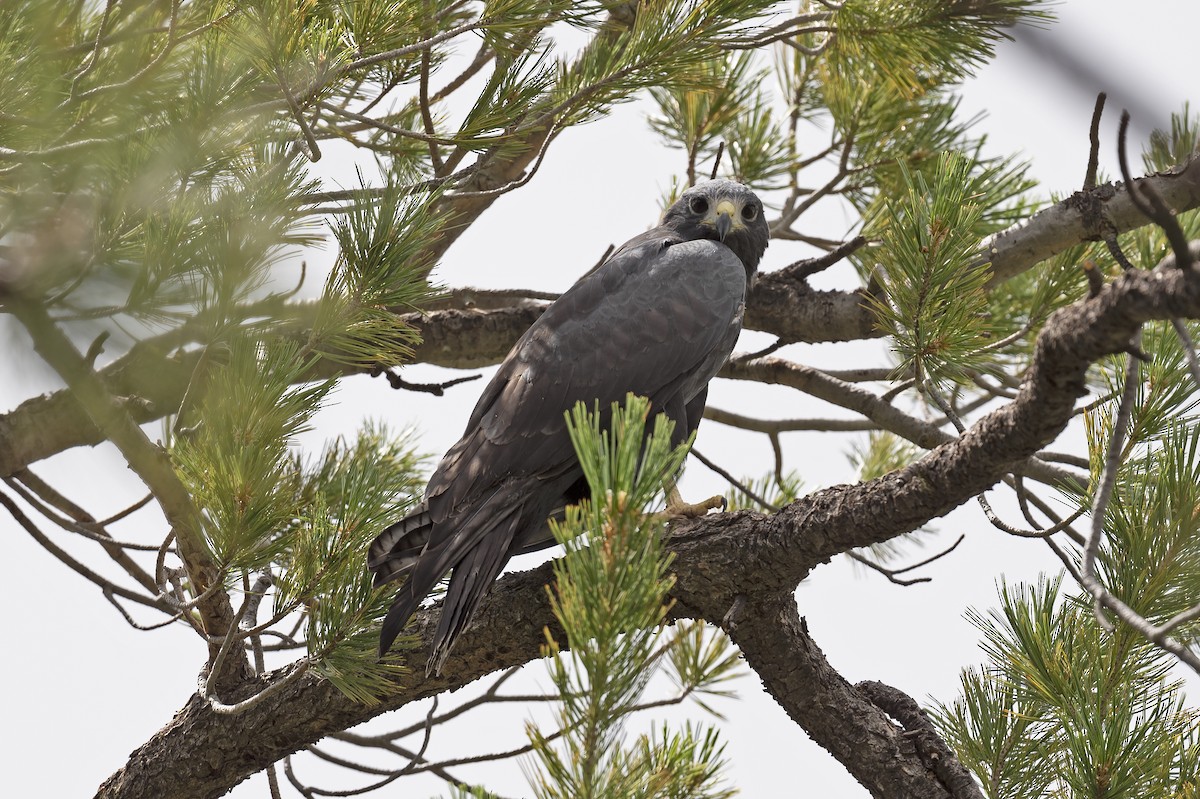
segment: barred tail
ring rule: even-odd
[[[448,571],[452,571],[435,636],[433,652],[428,663],[428,672],[439,672],[449,651],[470,620],[487,591],[513,553],[514,543],[530,523],[522,496],[528,489],[524,485],[509,483],[487,496],[465,517],[449,521],[455,528],[448,536],[438,533],[438,543],[425,547],[432,530],[431,524],[411,515],[380,536],[379,555],[372,555],[372,564],[379,563],[376,580],[408,575],[400,587],[381,628],[380,654],[387,652],[421,602]],[[413,551],[418,540],[425,549]]]
[[[426,503],[422,502],[403,518],[383,531],[370,545],[368,553],[368,567],[373,573],[373,583],[376,587],[399,579],[412,570],[429,539],[432,529],[432,522]]]

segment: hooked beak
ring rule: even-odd
[[[728,234],[732,227],[732,218],[730,214],[726,212],[720,212],[717,216],[715,225],[719,240],[723,242]]]
[[[717,204],[715,211],[715,228],[717,232],[719,240],[723,242],[734,226],[734,217],[736,210],[733,204],[727,200],[725,200]]]

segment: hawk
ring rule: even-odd
[[[746,295],[769,239],[761,202],[749,188],[728,180],[711,180],[687,189],[665,213],[659,226],[630,240],[554,302],[513,347],[478,400],[462,438],[447,452],[429,481],[422,503],[379,535],[369,547],[368,565],[377,585],[404,578],[380,632],[380,654],[386,653],[415,610],[447,572],[451,573],[427,671],[439,672],[447,655],[497,576],[512,556],[554,545],[547,520],[591,493],[567,433],[564,413],[580,401],[604,410],[630,392],[650,399],[652,413],[664,413],[675,422],[674,445],[683,441],[699,426],[709,383],[731,353],[741,329]],[[685,506],[672,488],[667,512],[697,515],[714,505]]]

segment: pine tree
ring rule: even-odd
[[[66,386],[0,413],[0,502],[13,523],[102,595],[133,628],[185,627],[200,639],[197,692],[99,788],[99,797],[212,797],[265,770],[271,794],[330,795],[433,773],[454,796],[490,796],[485,777],[458,777],[471,760],[521,764],[534,796],[722,797],[732,794],[716,703],[743,662],[796,723],[875,797],[1197,796],[1200,734],[1182,677],[1200,669],[1196,516],[1200,437],[1197,423],[1200,202],[1200,120],[1186,108],[1148,144],[1140,179],[1105,185],[1092,167],[1079,195],[1044,204],[1026,165],[992,149],[959,110],[956,89],[1014,24],[1045,24],[1050,5],[1029,0],[814,0],[789,10],[766,0],[646,0],[639,2],[356,0],[149,0],[131,3],[24,0],[0,15],[0,303],[18,342]],[[604,118],[635,99],[651,104],[650,126],[677,162],[675,193],[713,172],[750,184],[768,201],[775,250],[809,256],[760,277],[747,302],[746,327],[776,337],[768,349],[733,357],[721,378],[785,386],[854,413],[855,419],[781,419],[770,409],[708,409],[709,422],[768,437],[776,458],[751,476],[728,475],[731,512],[669,525],[658,514],[662,485],[689,456],[633,396],[603,430],[582,406],[569,419],[593,493],[556,528],[566,553],[558,561],[501,578],[441,677],[422,677],[407,659],[427,642],[436,608],[422,611],[391,657],[373,654],[392,588],[374,589],[362,562],[367,542],[420,498],[426,464],[415,435],[375,420],[310,452],[297,444],[340,384],[382,375],[397,389],[442,393],[461,380],[417,385],[401,369],[416,362],[468,369],[498,362],[548,299],[519,289],[485,292],[438,286],[437,262],[494,201],[531,183],[562,132]],[[796,608],[794,590],[814,568],[842,554],[900,584],[914,581],[914,552],[932,520],[972,500],[995,526],[1054,554],[1051,573],[1033,585],[1001,581],[997,608],[973,611],[986,661],[962,671],[961,694],[919,705],[895,687],[846,681],[821,652]],[[70,499],[72,475],[47,458],[105,441],[121,456],[143,492],[101,519]],[[537,720],[487,756],[427,754],[432,731],[470,712],[517,703]],[[847,448],[862,482],[810,490],[791,467],[780,434],[801,430],[860,433]],[[877,339],[888,362],[834,371],[803,366],[788,345]],[[314,789],[291,756],[301,749],[344,770],[347,789]],[[350,728],[402,706],[423,711],[414,725],[377,735]],[[501,691],[523,665],[546,658],[551,691]],[[808,278],[831,267],[854,273],[857,290],[814,292]],[[852,220],[844,236],[811,228],[814,209],[834,206]],[[669,727],[654,711],[692,699],[705,721]],[[336,256],[313,282],[305,259],[327,238]],[[439,712],[450,692],[491,674],[476,696]],[[985,493],[1004,494],[1025,518],[1006,521]],[[1071,420],[1086,433],[1086,453],[1068,451]],[[327,157],[352,165],[337,181],[321,176]]]

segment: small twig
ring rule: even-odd
[[[985,494],[981,493],[977,497],[978,502],[983,510],[988,521],[995,527],[1006,533],[1017,537],[1030,538],[1045,538],[1067,529],[1069,525],[1085,514],[1087,508],[1079,508],[1068,517],[1048,528],[1041,528],[1026,530],[1015,527],[1004,522],[994,510],[986,498]]]
[[[778,486],[782,487],[785,481],[783,472],[784,458],[779,433],[772,433],[768,435],[769,441],[772,447],[774,467],[774,475]]]
[[[274,583],[274,576],[269,566],[262,571],[252,586],[243,586],[247,599],[247,607],[241,623],[243,630],[253,629],[257,624],[257,617],[258,609],[267,592]],[[245,581],[248,581],[248,575],[243,575]]]
[[[432,720],[435,725],[446,723],[482,705],[496,703],[558,701],[560,694],[523,694],[501,695],[498,690],[520,670],[522,666],[513,666],[501,673],[484,694],[467,701]],[[383,734],[369,735],[347,732],[334,733],[330,737],[360,746],[382,747],[420,731],[426,726],[424,721]]]
[[[1023,323],[1020,328],[1004,338],[989,343],[977,349],[972,355],[987,352],[992,352],[1003,349],[1025,337],[1032,329],[1035,321],[1031,318]]]
[[[1019,508],[1026,521],[1033,527],[1040,527],[1039,523],[1034,517],[1029,505],[1029,494],[1024,485],[1024,478],[1019,475],[1007,475],[1004,479],[1006,483],[1010,484],[1013,488],[1017,498]]]
[[[960,435],[965,432],[966,426],[950,405],[929,379],[920,381],[920,390],[933,399],[935,403],[955,428]]]
[[[823,185],[810,194],[789,211],[785,212],[777,222],[771,225],[771,236],[777,236],[778,232],[790,228],[805,211],[825,196],[837,189],[839,183],[851,174],[849,161],[854,149],[855,138],[853,132],[849,132],[843,142],[836,174]]]
[[[266,770],[268,781],[269,791],[271,799],[282,799],[279,784],[277,765],[273,763],[268,766]]]
[[[102,525],[92,520],[89,514],[83,513],[83,519],[71,512],[69,519],[56,514],[43,501],[46,497],[31,484],[33,476],[26,468],[16,474],[20,481],[11,477],[2,478],[4,482],[26,502],[43,516],[63,529],[83,536],[99,543],[116,559],[114,548],[126,549],[136,551],[156,551],[158,546],[121,541],[114,538],[104,530]],[[136,563],[121,558],[118,563],[126,568],[130,575],[147,589],[154,588],[150,578]]]
[[[895,572],[877,563],[854,551],[851,551],[846,553],[852,560],[880,573],[893,583],[904,587],[933,581],[931,577],[905,578],[897,577]]]
[[[855,252],[867,243],[867,239],[860,235],[838,246],[830,252],[813,258],[800,260],[780,270],[779,273],[789,278],[803,280],[826,269],[842,260]]]
[[[926,449],[931,449],[950,440],[950,436],[936,425],[903,412],[874,393],[854,384],[839,380],[824,372],[778,357],[747,360],[735,355],[720,372],[721,376],[737,380],[753,380],[764,383],[788,386],[861,415],[879,426]],[[1022,473],[1048,484],[1060,483],[1085,489],[1087,480],[1068,470],[1045,463],[1036,458],[1028,458],[1015,468]]]
[[[1166,204],[1152,185],[1147,184],[1139,188],[1148,199],[1155,212],[1153,220],[1162,229],[1170,244],[1175,257],[1176,267],[1180,269],[1190,269],[1195,261],[1189,242],[1175,215]]]
[[[299,104],[288,86],[282,73],[276,67],[276,75],[280,89],[287,103],[290,113],[299,128],[304,139],[308,157],[311,162],[318,162],[323,156],[315,136]]]
[[[740,492],[766,510],[773,513],[778,511],[779,507],[768,501],[739,481],[727,471],[706,457],[693,447],[690,454],[711,470],[722,477]]]
[[[1136,187],[1129,168],[1126,150],[1126,137],[1130,116],[1128,111],[1122,111],[1118,135],[1118,157],[1123,180],[1131,199],[1140,212],[1162,229],[1170,244],[1176,260],[1176,266],[1181,269],[1189,269],[1194,262],[1189,243],[1175,216],[1152,186],[1146,181]]]
[[[184,38],[176,36],[176,28],[181,4],[181,0],[172,0],[170,15],[167,28],[167,40],[160,51],[153,56],[149,61],[130,77],[122,81],[96,87],[77,95],[74,92],[74,87],[69,97],[60,103],[60,109],[89,99],[103,93],[123,89],[136,84],[162,64],[178,44],[182,42]]]
[[[421,50],[420,63],[419,99],[418,103],[422,121],[426,134],[431,137],[436,137],[436,131],[432,117],[429,94],[429,81],[431,54],[429,49]],[[443,164],[436,141],[429,140],[427,144],[434,176],[440,176],[443,170]]]
[[[725,143],[722,139],[718,144],[718,147],[713,162],[713,166],[710,175],[710,180],[715,180],[717,176],[720,164],[725,147]]]
[[[99,355],[103,353],[103,345],[110,336],[110,331],[105,330],[98,334],[89,346],[84,356],[85,360],[90,367],[94,368],[95,362]]]
[[[915,379],[909,379],[898,383],[878,398],[883,402],[890,404],[895,398],[905,391],[916,386],[917,382]]]
[[[1085,457],[1072,454],[1047,450],[1038,451],[1037,457],[1042,460],[1049,462],[1061,463],[1076,467],[1085,470],[1090,469],[1090,461]]]
[[[354,129],[363,128],[370,128],[427,143],[433,149],[439,144],[454,145],[464,140],[455,138],[438,136],[433,128],[431,117],[426,132],[411,130],[399,127],[361,113],[351,111],[324,101],[318,101],[317,106],[339,117],[354,120],[362,124],[351,129],[341,128],[342,132],[350,132]],[[473,141],[481,144],[489,143],[501,137],[492,137],[488,138],[478,138]],[[442,164],[439,159],[438,170],[434,173],[436,177],[441,177]]]
[[[1095,599],[1095,613],[1098,623],[1111,632],[1112,624],[1101,611],[1101,592],[1107,593],[1096,579],[1096,564],[1103,535],[1105,515],[1115,486],[1125,447],[1125,443],[1140,382],[1141,361],[1130,356],[1126,364],[1124,385],[1118,411],[1113,421],[1113,427],[1103,468],[1091,511],[1092,527],[1084,552],[1082,573],[1086,586]],[[1140,329],[1133,339],[1134,346],[1140,344],[1141,334]]]
[[[450,767],[502,760],[526,754],[535,748],[530,744],[504,751],[433,762],[426,759],[422,753],[414,752],[395,743],[397,739],[441,723],[459,711],[455,710],[436,718],[413,725],[402,733],[392,733],[379,736],[365,736],[348,732],[334,733],[330,737],[348,743],[382,749],[410,761],[405,770],[409,774],[432,773],[455,785],[467,785],[445,772]],[[680,704],[692,693],[685,690],[673,696],[659,700],[638,704],[627,709],[630,714]],[[364,768],[326,753],[314,752],[318,757],[368,773],[377,773],[376,769],[369,767]],[[334,796],[351,795],[317,788],[310,788],[306,796],[315,795]],[[544,736],[547,743],[556,740],[573,727],[564,727]],[[557,695],[531,697],[539,701],[554,701],[562,698]],[[503,701],[517,698],[505,696],[496,698],[490,701]],[[481,703],[481,698],[467,703],[473,706]],[[365,791],[354,789],[356,794]]]
[[[532,165],[521,178],[514,180],[494,189],[471,191],[453,191],[445,196],[453,199],[494,197],[507,193],[523,186],[530,181],[540,168],[550,143],[556,137],[558,130],[552,126],[547,132]]]
[[[773,354],[789,343],[778,337],[773,343],[757,351],[741,356],[748,360],[751,360]]]
[[[983,374],[977,371],[972,370],[967,374],[973,384],[987,394],[990,398],[1015,399],[1017,395],[1018,390],[989,382]]]
[[[421,383],[411,383],[405,380],[391,370],[377,365],[371,370],[370,375],[376,377],[381,375],[385,376],[392,388],[398,390],[402,389],[416,392],[429,393],[439,397],[444,396],[446,389],[462,383],[469,382],[481,378],[482,374],[475,374],[453,379],[442,383],[431,384]]]
[[[932,577],[926,577],[906,579],[898,576],[930,564],[953,553],[965,538],[965,534],[961,534],[952,545],[922,560],[904,567],[894,569],[883,566],[854,551],[847,552],[852,559],[878,572],[897,585],[908,586],[932,581]]]
[[[182,619],[187,611],[180,611],[162,621],[148,625],[144,625],[134,620],[131,615],[117,600],[113,591],[110,587],[106,587],[101,591],[104,596],[118,611],[129,625],[136,630],[146,632],[164,628]]]
[[[167,452],[152,442],[96,372],[91,369],[70,340],[39,304],[22,298],[8,299],[5,306],[29,332],[37,351],[64,379],[73,395],[91,420],[119,450],[131,468],[155,496],[178,541],[180,554],[188,570],[190,579],[211,602],[201,608],[204,626],[212,631],[222,630],[229,607],[227,595],[220,591],[210,594],[206,589],[215,583],[209,581],[217,570],[208,554],[201,531],[201,516],[190,493],[172,467]]]
[[[1123,270],[1128,271],[1135,269],[1135,265],[1131,262],[1121,249],[1117,237],[1115,235],[1107,237],[1104,241],[1107,249],[1117,263],[1121,266]],[[1089,285],[1092,279],[1089,275]]]
[[[600,258],[588,271],[579,277],[581,279],[594,273],[604,265],[615,250],[615,245],[609,244]]]
[[[1083,262],[1082,269],[1087,280],[1088,286],[1088,298],[1092,299],[1098,296],[1102,290],[1104,285],[1104,278],[1096,264],[1093,260],[1088,259]]]
[[[212,676],[219,672],[220,660],[218,655],[218,660],[209,671],[208,680],[201,680],[199,691],[211,709],[221,715],[235,715],[240,714],[260,704],[273,695],[278,693],[305,675],[313,662],[307,657],[301,659],[292,665],[291,671],[285,676],[271,683],[261,691],[242,701],[231,704],[223,703],[211,690]],[[237,628],[236,624],[231,627],[231,631]]]
[[[1096,99],[1089,132],[1090,147],[1088,164],[1083,185],[1084,192],[1093,189],[1096,185],[1100,144],[1099,135],[1099,128],[1107,93],[1100,92]]]
[[[162,595],[168,594],[166,573],[165,566],[165,560],[167,555],[170,550],[170,544],[175,540],[175,534],[174,530],[170,530],[158,548],[155,565],[154,578],[157,590]]]
[[[56,558],[78,574],[104,590],[109,591],[126,599],[167,613],[171,612],[168,606],[158,598],[145,596],[115,584],[108,580],[73,558],[49,539],[32,521],[8,495],[0,491],[0,502],[19,525],[29,533],[34,540]]]
[[[104,527],[121,520],[144,507],[153,500],[153,494],[148,494],[132,505],[113,515],[97,522],[99,526]],[[157,545],[154,549],[158,549]]]
[[[1063,521],[1040,497],[1025,488],[1024,479],[1021,475],[1010,475],[1003,478],[1004,482],[1012,488],[1016,494],[1019,506],[1026,521],[1034,528],[1041,528],[1041,524],[1034,518],[1030,505],[1037,507],[1053,524],[1057,525]],[[1068,524],[1061,529],[1073,542],[1080,546],[1085,544],[1086,539],[1072,527]]]
[[[890,367],[862,367],[842,370],[828,369],[821,370],[828,375],[836,379],[851,383],[864,382],[872,382],[891,381],[895,375],[895,370]]]
[[[790,23],[785,23],[753,37],[747,37],[721,44],[722,49],[732,51],[762,48],[773,43],[780,42],[811,56],[818,55],[828,48],[837,29],[828,25],[810,25],[806,27],[795,27]],[[827,34],[817,46],[802,45],[796,40],[799,36],[813,33],[823,33]],[[828,19],[829,15],[824,12],[805,15],[802,17],[818,21]],[[798,16],[796,20],[803,19]]]
[[[745,47],[756,48],[766,43],[777,41],[774,37],[795,35],[799,32],[798,26],[819,22],[828,22],[833,16],[826,12],[815,12],[806,14],[800,14],[792,17],[767,29],[755,32],[753,35],[740,37],[728,43],[729,46],[741,49]]]
[[[1082,509],[1063,522],[1045,530],[1025,531],[1007,524],[996,513],[987,499],[985,493],[981,493],[975,496],[977,501],[989,522],[998,529],[1015,536],[1044,538],[1066,529],[1069,524],[1084,514]],[[922,386],[923,390],[930,396],[961,435],[966,429],[963,422],[930,381],[925,381]]]
[[[79,84],[96,66],[109,27],[112,10],[117,4],[116,0],[106,0],[100,23],[97,28],[95,39],[88,52],[83,64],[73,78],[69,92],[69,98],[75,98]]]
[[[373,202],[386,195],[396,191],[395,187],[369,187],[365,188],[315,192],[297,196],[298,205],[317,207],[307,209],[306,214],[315,215],[330,213],[343,213],[352,210],[356,206],[340,207],[321,206],[320,203],[330,203],[347,202],[361,204]],[[477,171],[477,165],[471,165],[451,174],[418,182],[401,187],[401,191],[407,193],[434,190],[470,177]]]
[[[1151,356],[1135,344],[1132,343],[1121,349],[1121,351],[1131,356],[1141,362],[1148,364],[1152,362]]]
[[[463,71],[430,97],[430,102],[435,103],[441,101],[454,92],[473,76],[490,60],[494,57],[495,53],[485,41],[477,52],[473,60]]]
[[[745,430],[767,434],[798,431],[851,432],[878,430],[879,426],[871,421],[862,419],[814,419],[804,418],[773,420],[757,419],[721,409],[714,406],[707,406],[703,417],[714,422]]]
[[[1130,116],[1128,111],[1122,111],[1118,135],[1118,158],[1123,179],[1131,200],[1140,212],[1162,229],[1170,244],[1176,259],[1176,267],[1183,269],[1190,268],[1194,261],[1187,239],[1175,216],[1152,186],[1147,181],[1135,186],[1129,167],[1126,150],[1126,137]]]
[[[492,25],[496,20],[496,16],[480,16],[478,19],[441,32],[427,39],[387,51],[373,54],[343,65],[332,78],[336,80],[356,70],[367,68],[383,62],[395,60],[431,48],[436,45],[465,33]],[[314,93],[320,90],[325,82],[317,82],[309,89],[309,93]]]
[[[956,541],[947,548],[935,554],[908,566],[892,570],[892,574],[902,574],[930,564],[952,553],[965,539],[965,534],[960,534]]]
[[[1075,409],[1072,414],[1074,416],[1084,415],[1091,412],[1097,408],[1110,401],[1118,396],[1118,392],[1109,392],[1086,404]]]
[[[313,793],[307,786],[300,782],[294,771],[292,763],[292,755],[287,755],[284,760],[284,772],[289,782],[295,790],[307,799],[316,799]]]

